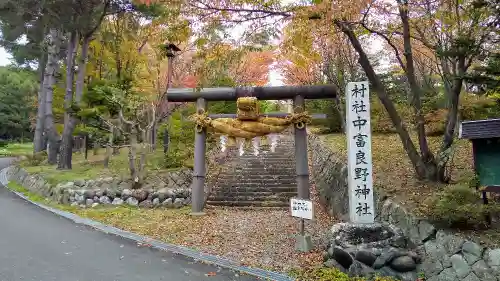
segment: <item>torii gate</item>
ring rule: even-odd
[[[305,111],[305,99],[318,99],[335,98],[338,93],[338,88],[334,85],[317,85],[313,86],[295,86],[261,87],[221,88],[205,88],[198,91],[194,89],[167,89],[167,102],[196,102],[197,106],[197,113],[201,114],[205,113],[208,101],[235,101],[239,98],[244,97],[254,97],[260,100],[286,100],[293,99],[294,113],[283,113],[263,114],[267,116],[280,117],[285,117],[300,113]],[[192,215],[203,215],[204,203],[204,190],[206,171],[205,155],[206,153],[206,128],[201,127],[196,130],[195,139],[193,182],[191,186],[192,211]],[[307,135],[305,123],[295,126],[294,134],[296,162],[296,169],[298,198],[305,199],[310,199],[309,188],[309,180],[307,146]],[[213,114],[208,116],[211,118],[234,118],[237,114]],[[316,115],[315,118],[324,118],[324,115]]]

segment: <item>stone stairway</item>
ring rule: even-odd
[[[255,156],[253,150],[245,151],[244,155],[240,156],[237,152],[232,154],[231,158],[226,164],[208,198],[207,202],[207,206],[250,207],[283,208],[288,207],[290,198],[297,195],[295,163],[295,153],[293,140],[288,136],[281,136],[274,153],[270,150],[270,146],[264,146],[259,149],[259,155]]]

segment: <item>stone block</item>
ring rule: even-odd
[[[421,272],[424,272],[426,277],[430,277],[437,276],[444,268],[440,260],[433,259],[427,257],[418,267],[417,265],[417,270]]]
[[[439,261],[443,262],[442,263],[443,267],[448,268],[446,267],[451,267],[451,263],[449,259],[449,256],[443,244],[438,243],[434,240],[429,240],[431,241],[427,241],[424,245],[426,256],[432,260]]]
[[[443,245],[446,251],[450,256],[457,253],[461,252],[463,244],[465,243],[465,239],[462,238],[456,235],[445,233],[444,231],[440,230],[436,233],[436,243]]]
[[[493,270],[487,265],[485,261],[481,259],[474,264],[472,266],[472,270],[478,278],[482,281],[498,281],[494,274]]]
[[[406,256],[401,256],[396,258],[391,262],[390,267],[395,270],[399,272],[407,272],[412,271],[416,269],[416,264],[413,258],[410,257],[405,255]]]
[[[446,268],[438,275],[438,279],[436,280],[443,281],[457,281],[458,279],[458,278],[455,272],[452,268]]]
[[[474,273],[470,273],[470,274],[466,276],[463,280],[464,281],[481,281]]]
[[[450,261],[452,265],[452,267],[455,271],[458,278],[463,278],[467,276],[471,272],[471,268],[463,256],[459,254],[455,254],[450,257]]]
[[[484,248],[478,244],[471,241],[465,241],[462,247],[462,252],[464,257],[469,265],[471,265],[478,261],[482,257],[483,251]]]
[[[424,243],[430,239],[435,235],[436,231],[435,227],[431,224],[426,221],[422,220],[418,222],[418,232],[419,236],[418,238],[420,243],[420,240],[423,244]]]
[[[485,259],[487,263],[490,267],[499,266],[500,266],[500,248],[498,249],[491,249],[486,251],[485,254]]]

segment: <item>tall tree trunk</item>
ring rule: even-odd
[[[354,32],[349,24],[339,21],[335,21],[335,23],[347,37],[359,56],[359,62],[366,74],[370,82],[381,102],[384,106],[395,127],[398,134],[402,142],[404,148],[412,163],[418,178],[422,179],[426,178],[426,169],[425,164],[422,160],[399,114],[392,101],[389,97],[385,88],[378,76],[376,74],[366,54]]]
[[[137,171],[136,166],[137,150],[136,152],[137,144],[137,131],[134,124],[133,126],[132,124],[131,132],[129,136],[129,146],[130,144],[128,157],[129,159],[129,168],[131,177],[134,183],[133,186],[134,189],[140,188],[141,186],[140,180]]]
[[[71,119],[73,100],[74,67],[75,61],[76,52],[78,43],[78,36],[77,32],[72,31],[69,36],[67,44],[66,65],[66,89],[64,101],[65,112],[64,115],[64,126],[60,150],[60,156],[58,164],[58,169],[71,169],[71,159],[73,144],[73,138],[71,128]]]
[[[340,120],[340,125],[342,133],[346,134],[346,124],[345,115],[341,101],[339,96],[337,95],[336,95],[333,103],[335,111],[336,110]]]
[[[55,75],[58,72],[60,56],[60,49],[62,41],[60,32],[57,29],[53,28],[49,32],[49,38],[47,46],[47,50],[48,54],[46,67],[45,70],[43,87],[46,95],[45,106],[45,118],[44,127],[48,140],[49,153],[48,162],[50,164],[57,164],[57,158],[59,142],[59,137],[55,129],[52,107],[54,85],[56,81]]]
[[[412,49],[410,34],[409,11],[407,2],[399,4],[399,12],[403,27],[403,33],[404,55],[406,62],[406,66],[405,70],[412,95],[412,106],[414,110],[415,118],[421,157],[424,163],[426,163],[427,173],[426,178],[436,180],[437,178],[437,173],[434,156],[430,150],[428,145],[425,128],[425,119],[423,114],[421,101],[422,91],[421,87],[418,83],[416,77]]]
[[[72,147],[73,133],[76,126],[78,120],[72,111],[68,107],[69,111],[65,115],[65,124],[63,134],[61,152],[61,161],[59,161],[59,169],[72,169]],[[86,64],[88,53],[90,41],[91,40],[90,36],[85,36],[82,41],[81,54],[78,66],[78,70],[77,77],[75,85],[75,97],[74,102],[78,105],[81,101],[83,94]],[[67,123],[66,120],[66,115],[67,117]]]
[[[154,124],[151,130],[150,135],[151,142],[150,143],[151,147],[151,151],[155,151],[156,150],[157,132],[157,124]]]
[[[150,143],[148,135],[149,136],[151,136],[151,131],[146,129],[142,132],[143,140],[141,147],[141,151],[138,176],[139,177],[139,181],[142,185],[143,181],[144,183],[146,168],[148,148],[148,144]]]
[[[109,162],[112,155],[112,151],[113,151],[112,145],[113,139],[112,134],[110,134],[108,142],[106,148],[106,154],[104,160],[104,168],[106,168],[106,170],[109,166]]]
[[[115,130],[113,126],[109,126],[110,134],[109,133],[108,143],[106,147],[106,155],[104,161],[104,168],[108,168],[109,166],[109,162],[112,155],[113,150],[114,150],[113,146],[114,138],[114,132]]]
[[[325,63],[323,63],[323,67],[322,72],[326,75],[326,79],[327,83],[336,85],[338,89],[337,90],[338,93],[343,93],[344,89],[338,87],[344,86],[339,83],[335,83],[337,78],[338,82],[344,79],[343,75],[337,71],[336,78],[332,71],[333,67],[333,60],[331,55],[325,55]],[[342,133],[346,133],[346,124],[345,115],[340,97],[339,95],[335,95],[332,105],[334,111],[338,116],[340,120],[340,128]],[[336,63],[336,68],[344,68],[339,58]]]
[[[40,74],[40,84],[38,92],[38,97],[37,101],[38,105],[37,111],[36,124],[34,136],[34,153],[40,152],[44,150],[46,146],[44,140],[44,129],[45,113],[45,109],[46,95],[44,89],[44,82],[45,70],[47,58],[47,53],[42,51],[42,54],[40,58],[39,70]]]
[[[438,176],[440,181],[447,182],[450,180],[446,175],[446,166],[449,161],[451,154],[451,149],[454,140],[455,130],[458,120],[459,100],[461,91],[463,86],[463,78],[466,71],[465,58],[463,57],[459,57],[457,67],[458,69],[456,77],[454,78],[452,86],[448,87],[449,91],[448,115],[447,113],[445,132],[444,131],[443,142],[441,148],[438,155],[437,167],[438,171]]]

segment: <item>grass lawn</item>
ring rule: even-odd
[[[5,146],[0,148],[0,156],[4,157],[7,156],[13,156],[11,157],[20,156],[31,155],[33,152],[33,143],[10,143]]]
[[[54,184],[71,181],[78,179],[95,179],[101,177],[106,177],[129,176],[128,149],[122,149],[118,155],[113,155],[110,159],[108,170],[104,168],[103,161],[105,157],[105,149],[99,149],[96,155],[93,154],[93,151],[89,151],[88,155],[88,159],[85,159],[83,153],[73,153],[72,170],[58,170],[56,165],[51,165],[43,164],[35,166],[29,165],[29,161],[25,161],[21,162],[21,166],[31,173],[37,173],[41,175],[49,182]],[[163,150],[156,150],[155,152],[148,154],[148,160],[147,169],[148,173],[158,173],[166,170],[160,167],[164,157]]]

